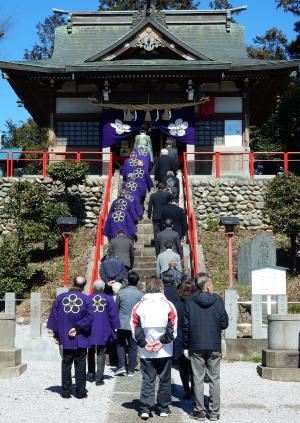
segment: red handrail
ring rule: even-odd
[[[283,167],[284,174],[287,174],[290,170],[290,163],[295,162],[299,162],[300,164],[300,152],[285,152],[281,151],[273,152],[244,152],[224,151],[222,152],[198,152],[184,153],[185,157],[191,157],[194,159],[189,162],[192,163],[215,163],[215,177],[219,179],[222,175],[221,164],[221,158],[223,157],[234,156],[247,157],[248,167],[250,179],[255,177],[255,162],[266,163],[282,163]],[[292,155],[299,157],[299,158],[291,158]],[[205,158],[206,155],[209,158]]]
[[[7,177],[10,176],[10,163],[9,152],[8,152],[4,150],[0,150],[0,153],[5,155],[5,159],[4,159],[6,163],[6,175]]]
[[[188,221],[188,226],[189,240],[191,248],[192,258],[193,269],[194,277],[199,271],[198,260],[197,247],[198,241],[196,221],[194,212],[191,210],[190,191],[189,181],[187,167],[187,154],[185,151],[183,154],[183,165],[184,187],[186,201],[186,205]]]
[[[105,189],[105,193],[103,202],[102,209],[98,217],[98,223],[96,235],[96,239],[94,259],[93,269],[91,278],[90,289],[90,295],[93,291],[93,284],[95,280],[99,278],[99,267],[101,256],[100,250],[104,243],[104,238],[103,231],[106,220],[107,219],[109,202],[110,202],[111,191],[113,171],[113,164],[112,153],[109,153],[110,157],[107,180]]]

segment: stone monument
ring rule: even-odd
[[[251,273],[250,269],[255,267],[268,265],[275,266],[276,264],[276,249],[274,241],[269,235],[265,233],[261,233],[249,242],[242,244],[239,250],[238,259],[238,282],[243,285],[251,286]]]
[[[15,334],[16,326],[15,314],[0,313],[0,372],[0,378],[10,378],[19,376],[26,371],[27,365],[21,363],[21,349],[15,347]]]
[[[258,373],[262,378],[279,381],[289,381],[300,382],[300,336],[300,314],[287,314],[285,315],[268,315],[268,349],[263,350],[262,359],[262,366],[257,367]]]

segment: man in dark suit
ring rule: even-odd
[[[168,139],[167,138],[166,144],[166,148],[168,151],[168,153],[169,157],[173,158],[175,161],[177,165],[177,169],[178,167],[178,152],[177,148],[174,148],[174,142],[172,140]]]
[[[114,282],[119,282],[123,284],[127,281],[127,277],[128,273],[123,262],[119,259],[117,257],[113,256],[107,254],[103,261],[101,261],[100,268],[100,275],[101,279],[105,282],[106,286],[105,287],[105,293],[112,294],[112,286]]]
[[[149,203],[148,208],[148,218],[151,219],[152,217],[154,236],[154,240],[157,234],[161,229],[161,209],[168,204],[170,197],[170,193],[164,190],[164,184],[160,182],[157,185],[158,191],[150,195]]]
[[[173,171],[175,175],[177,169],[177,165],[174,159],[168,155],[168,150],[166,149],[162,149],[161,152],[160,157],[156,160],[155,169],[155,178],[158,182],[162,182],[166,175],[168,171]]]
[[[171,199],[168,205],[163,207],[161,213],[161,219],[163,223],[166,219],[171,219],[173,223],[173,227],[174,231],[178,232],[180,239],[184,238],[186,236],[187,232],[187,226],[186,215],[184,211],[181,207],[178,206],[178,199],[176,198],[171,198]]]
[[[125,236],[125,232],[121,230],[118,232],[117,237],[113,238],[110,242],[108,252],[110,256],[114,256],[123,262],[128,271],[129,270],[132,269],[134,262],[134,252],[133,243],[130,239]]]
[[[171,219],[166,219],[165,224],[165,229],[157,234],[157,236],[155,240],[155,245],[156,255],[157,255],[166,250],[165,244],[169,241],[172,243],[173,247],[173,251],[174,251],[179,254],[181,259],[183,259],[183,250],[180,241],[178,233],[176,232],[172,229],[173,225]]]
[[[165,189],[171,193],[170,197],[174,198],[178,198],[179,196],[179,180],[174,174],[174,172],[170,171],[168,171],[164,180]]]

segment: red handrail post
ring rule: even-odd
[[[229,288],[232,288],[233,286],[233,266],[232,247],[232,243],[233,233],[227,233],[226,236],[228,240],[228,278]]]
[[[80,162],[81,160],[81,152],[77,152],[76,155],[76,162]]]
[[[47,176],[47,152],[43,152],[42,157],[42,176],[45,177]]]
[[[216,178],[220,178],[220,152],[216,152],[215,155],[215,160],[216,162],[215,161],[216,171]]]
[[[285,176],[287,174],[289,170],[288,155],[289,153],[287,152],[282,153],[284,154],[284,172]]]
[[[63,234],[64,238],[64,244],[65,242],[64,249],[64,286],[66,287],[68,284],[68,271],[69,253],[69,245],[70,233],[65,233]]]
[[[10,176],[13,177],[14,173],[14,167],[13,163],[14,159],[14,154],[13,152],[11,153],[10,166],[11,164],[10,168],[11,166],[10,172]]]
[[[7,151],[6,156],[6,176],[9,177],[10,175],[10,165],[9,154]]]
[[[255,153],[251,152],[249,154],[249,170],[250,178],[254,179],[254,154]]]

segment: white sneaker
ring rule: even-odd
[[[116,369],[115,373],[113,374],[116,376],[120,376],[126,374],[126,369],[122,367],[123,368],[120,368]]]
[[[140,418],[144,420],[147,420],[150,416],[149,412],[143,412],[141,413],[140,414]]]
[[[167,411],[164,411],[160,412],[159,416],[162,417],[169,417],[171,413],[168,409]]]

